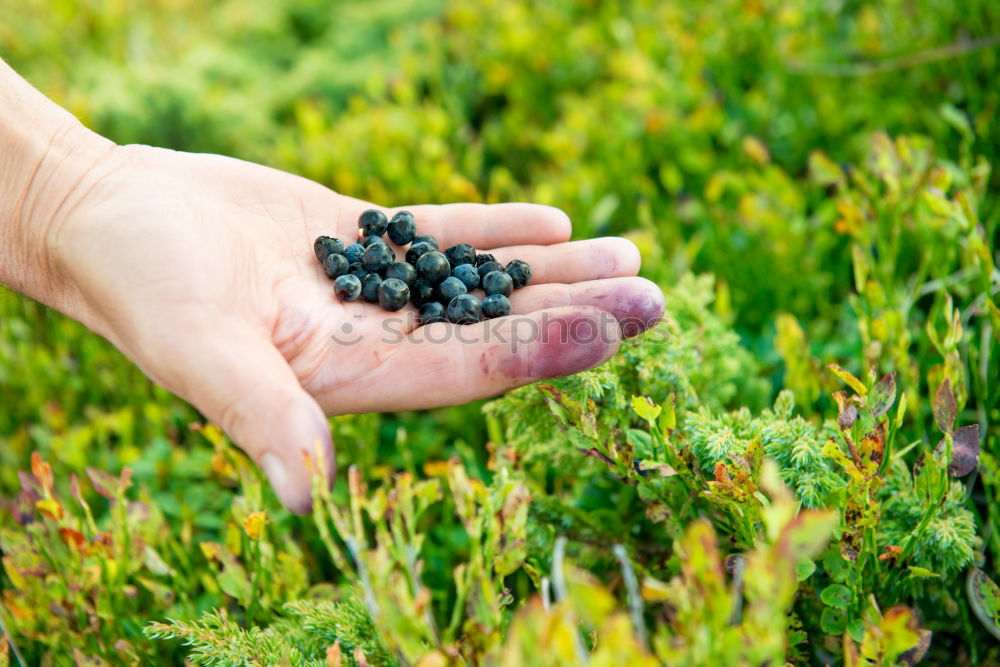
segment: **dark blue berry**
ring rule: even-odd
[[[481,253],[476,255],[475,265],[477,268],[489,262],[496,262],[495,258],[492,254],[486,253]]]
[[[418,278],[411,287],[411,295],[414,306],[421,307],[427,303],[435,301],[435,297],[436,291],[434,286],[422,278]]]
[[[385,233],[388,225],[388,221],[384,213],[378,210],[370,209],[365,211],[360,215],[358,223],[364,234],[365,235],[380,237]]]
[[[509,299],[502,294],[493,294],[484,298],[482,302],[482,313],[487,318],[493,318],[506,316],[510,314],[511,306]]]
[[[338,298],[342,301],[353,301],[357,299],[363,289],[360,281],[355,275],[349,274],[338,276],[334,282],[335,292]]]
[[[387,232],[390,239],[395,243],[399,245],[405,245],[412,242],[416,233],[416,227],[413,216],[409,211],[401,211],[394,215],[388,225]]]
[[[443,252],[453,268],[463,264],[474,264],[476,256],[475,251],[470,244],[460,243],[450,247]]]
[[[343,255],[337,254],[331,254],[323,261],[323,267],[327,277],[334,279],[348,272],[349,270],[349,264],[347,260]]]
[[[344,253],[343,253],[350,263],[360,262],[363,261],[365,248],[361,243],[355,242],[345,248]]]
[[[475,296],[467,294],[462,294],[453,298],[449,303],[447,309],[447,319],[451,322],[458,324],[467,324],[479,322],[482,317],[482,310],[480,302]]]
[[[412,244],[422,243],[426,243],[431,246],[435,250],[440,250],[439,244],[435,237],[431,235],[427,234],[422,234],[414,237]]]
[[[382,281],[381,277],[376,273],[369,273],[362,282],[362,288],[361,293],[363,298],[368,302],[375,303],[379,302],[379,287]]]
[[[343,254],[344,250],[344,244],[338,239],[327,236],[319,236],[314,243],[314,251],[317,258],[321,263],[331,254]]]
[[[452,272],[452,276],[462,281],[469,292],[478,287],[480,282],[480,277],[476,268],[470,264],[464,264],[455,268]]]
[[[385,270],[395,259],[393,252],[385,243],[378,242],[372,244],[366,248],[364,259],[364,263],[370,272],[380,272]]]
[[[500,294],[509,297],[513,290],[513,281],[510,275],[503,271],[494,271],[489,273],[483,278],[482,285],[487,296],[496,294]]]
[[[363,280],[367,276],[369,272],[368,271],[362,262],[356,262],[349,265],[349,273],[356,276],[359,280]]]
[[[409,286],[413,284],[417,277],[415,268],[410,264],[406,262],[394,262],[386,269],[385,278],[395,278],[401,280]]]
[[[405,283],[397,279],[391,278],[382,281],[379,287],[379,303],[384,310],[391,311],[397,311],[403,308],[409,299],[410,293],[409,287]]]
[[[414,242],[406,252],[405,259],[411,264],[416,265],[417,260],[423,255],[431,251],[436,251],[436,248],[425,242]]]
[[[417,261],[416,267],[419,277],[423,278],[433,285],[436,285],[449,276],[451,268],[447,258],[439,252],[435,251],[425,253]]]
[[[448,303],[457,296],[467,293],[466,285],[459,279],[453,276],[447,278],[438,285],[438,293],[443,303]]]
[[[495,271],[503,271],[502,265],[495,261],[487,261],[478,267],[477,271],[479,275],[480,281],[489,273]]]
[[[514,288],[522,288],[531,282],[532,277],[532,273],[530,265],[522,260],[515,259],[508,264],[506,268],[506,273],[511,276]]]
[[[441,304],[437,302],[429,302],[421,306],[419,312],[419,321],[421,325],[428,324],[434,322],[441,322],[446,320],[445,315],[445,307]]]
[[[372,235],[366,235],[360,240],[360,244],[365,248],[369,247],[372,243],[380,242],[385,243],[381,237]]]

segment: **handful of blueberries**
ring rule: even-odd
[[[399,211],[390,221],[381,211],[370,209],[359,216],[360,240],[347,246],[337,238],[319,236],[314,243],[314,251],[327,276],[334,280],[335,292],[341,301],[355,301],[360,297],[389,311],[399,311],[410,301],[419,309],[420,324],[444,321],[460,324],[476,323],[483,319],[509,315],[511,306],[508,298],[514,289],[524,287],[532,280],[531,265],[521,260],[514,260],[502,267],[491,254],[477,254],[470,244],[459,243],[441,252],[437,241],[432,235],[417,235],[413,215],[407,211]],[[393,243],[402,246],[409,244],[404,261],[398,261],[393,251],[381,238],[386,234]],[[480,286],[486,294],[482,301],[470,292]]]

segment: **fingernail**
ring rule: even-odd
[[[264,471],[278,495],[281,496],[287,480],[287,472],[284,464],[278,457],[271,453],[265,453],[261,459],[260,466]]]

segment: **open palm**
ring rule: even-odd
[[[324,415],[426,408],[464,403],[544,378],[574,373],[597,365],[616,353],[620,336],[636,334],[662,315],[662,294],[654,284],[636,277],[640,258],[631,243],[617,237],[569,243],[570,222],[558,209],[528,204],[410,206],[419,233],[437,236],[442,248],[464,241],[504,262],[520,257],[533,266],[533,284],[513,293],[511,317],[460,327],[443,322],[417,328],[412,306],[392,314],[366,302],[340,303],[312,252],[313,239],[322,233],[354,241],[360,212],[374,205],[341,195],[308,180],[254,164],[214,155],[188,154],[141,146],[116,147],[61,206],[50,235],[59,267],[73,287],[71,314],[111,341],[160,384],[189,401],[220,426],[265,469],[281,500],[294,511],[308,510],[311,489],[301,457],[320,443],[332,463],[332,443]],[[390,245],[401,259],[404,250]]]

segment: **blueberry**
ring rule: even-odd
[[[317,258],[321,263],[331,254],[343,254],[344,250],[344,244],[338,239],[326,236],[319,236],[314,243],[314,251]]]
[[[360,280],[362,280],[368,275],[368,271],[362,262],[356,262],[349,265],[349,273],[355,276]]]
[[[379,287],[382,281],[381,277],[376,273],[369,273],[362,282],[362,288],[361,293],[363,298],[368,302],[375,303],[379,302]]]
[[[496,262],[495,258],[492,254],[486,253],[481,253],[476,255],[475,263],[474,263],[477,268],[489,262]]]
[[[408,263],[415,265],[420,257],[428,252],[437,250],[436,248],[425,242],[414,242],[406,252],[405,258]]]
[[[465,284],[459,279],[455,277],[448,277],[438,285],[438,293],[441,297],[441,301],[448,304],[454,298],[462,294],[466,294],[467,290]]]
[[[419,321],[421,325],[428,324],[434,322],[439,322],[446,321],[445,314],[445,307],[441,304],[437,302],[429,302],[421,306],[419,312]]]
[[[470,264],[462,264],[454,269],[452,272],[453,277],[457,278],[463,282],[467,290],[470,291],[478,287],[480,282],[480,277],[478,272],[474,266]]]
[[[435,296],[436,292],[434,286],[422,278],[418,278],[411,287],[411,296],[414,306],[421,307],[427,303],[435,301]]]
[[[381,237],[373,235],[366,235],[360,240],[360,244],[365,248],[376,242],[380,242],[385,243]]]
[[[494,271],[487,274],[483,279],[482,284],[487,296],[498,294],[509,297],[513,290],[513,281],[510,275],[502,271]]]
[[[510,314],[511,306],[509,299],[502,294],[494,294],[484,298],[482,302],[482,309],[483,315],[487,318],[493,318],[506,316]]]
[[[323,267],[327,277],[334,279],[348,272],[349,270],[349,264],[347,260],[343,255],[337,254],[331,254],[324,260]]]
[[[380,272],[386,269],[395,259],[393,252],[385,243],[379,242],[371,244],[366,250],[364,257],[364,263],[368,270],[374,272]]]
[[[414,237],[412,244],[422,243],[426,243],[431,246],[435,251],[440,250],[439,244],[435,237],[431,235],[427,234],[422,234]]]
[[[386,269],[385,278],[393,278],[401,280],[409,286],[413,284],[417,277],[415,268],[410,264],[406,262],[394,262]]]
[[[355,275],[349,274],[338,276],[334,282],[335,292],[338,298],[342,301],[353,301],[357,299],[362,290],[361,282]]]
[[[387,232],[390,239],[395,243],[399,245],[406,245],[413,241],[416,231],[416,227],[413,216],[409,211],[401,211],[394,215],[388,225]]]
[[[531,282],[532,277],[532,273],[530,265],[522,260],[515,259],[509,263],[506,268],[506,273],[511,276],[514,288],[522,288]]]
[[[419,258],[416,265],[418,275],[426,280],[434,286],[449,276],[451,268],[447,258],[439,252],[435,251],[431,251],[426,253]]]
[[[361,243],[355,242],[348,246],[343,253],[350,263],[360,262],[363,261],[365,248]]]
[[[474,264],[476,256],[475,251],[471,245],[465,243],[461,243],[450,247],[443,252],[453,268],[463,264]]]
[[[479,266],[477,270],[479,275],[480,281],[489,273],[493,271],[503,271],[502,265],[495,261],[488,261]]]
[[[360,215],[358,223],[365,235],[380,237],[385,233],[388,225],[388,221],[384,213],[378,210],[370,209],[365,211]]]
[[[379,303],[384,310],[391,311],[397,311],[403,308],[409,299],[410,293],[409,287],[403,281],[393,278],[389,278],[381,282],[378,293]]]
[[[447,309],[447,319],[451,322],[458,324],[467,324],[479,322],[482,316],[482,309],[479,300],[474,296],[467,294],[462,294],[453,298],[449,303]]]

